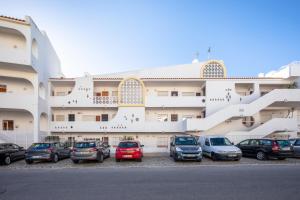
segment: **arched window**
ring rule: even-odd
[[[202,77],[205,78],[225,78],[226,76],[226,70],[223,64],[220,63],[216,61],[209,61],[209,62],[205,64],[202,68]]]
[[[134,78],[130,78],[121,82],[119,86],[119,105],[126,105],[130,106],[131,105],[133,106],[144,105],[144,87],[143,83],[139,80]]]

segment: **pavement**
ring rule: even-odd
[[[300,165],[291,163],[282,165],[278,164],[267,165],[263,164],[253,165],[230,165],[226,164],[212,165],[200,165],[189,167],[182,166],[174,167],[169,166],[153,167],[131,167],[99,168],[95,167],[65,168],[14,169],[10,168],[0,169],[0,200],[33,200],[37,199],[50,200],[56,199],[71,200],[93,200],[97,199],[122,200],[198,200],[202,199],[207,200],[261,200],[299,200],[300,192]]]

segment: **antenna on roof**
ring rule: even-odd
[[[209,47],[207,52],[208,54],[208,60],[210,60],[211,54],[211,47]]]
[[[192,63],[198,63],[199,62],[198,57],[199,59],[199,53],[197,50],[194,55],[194,59],[193,59]]]

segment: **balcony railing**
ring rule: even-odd
[[[116,96],[94,96],[93,99],[93,104],[117,104],[118,102],[118,97]]]
[[[0,101],[1,103],[0,108],[15,109],[22,109],[30,111],[34,110],[33,109],[33,102],[34,96],[29,94],[13,93],[0,93]]]
[[[146,107],[205,107],[206,103],[205,104],[206,98],[205,96],[147,96],[146,99]]]

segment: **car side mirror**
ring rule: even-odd
[[[142,147],[144,147],[144,145],[139,145]]]
[[[234,145],[234,142],[231,142],[232,145]]]

